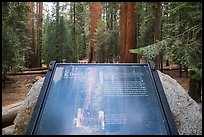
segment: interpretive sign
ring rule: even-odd
[[[157,82],[161,83],[158,76],[155,81],[155,74],[151,71],[154,71],[150,64],[92,64],[56,63],[54,62],[47,74],[39,97],[29,125],[26,134],[56,134],[64,135],[73,134],[91,134],[96,135],[105,134],[123,134],[127,135],[138,134],[148,135],[154,134],[159,135],[178,134],[167,102],[161,84],[160,88]]]

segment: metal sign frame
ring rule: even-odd
[[[56,65],[57,64],[56,61],[51,61],[47,72],[37,101],[28,126],[25,134],[28,135],[34,135],[39,121],[41,111],[42,112],[44,104],[45,104],[49,90],[48,89],[52,79]],[[178,133],[175,122],[174,121],[173,116],[171,111],[165,94],[163,89],[162,84],[159,77],[158,73],[155,68],[155,64],[153,60],[152,62],[151,60],[147,63],[150,69],[153,79],[153,83],[155,84],[157,91],[158,94],[157,95],[159,99],[159,104],[160,102],[161,106],[164,116],[165,119],[164,120],[166,124],[168,132],[171,135],[178,135]],[[88,64],[94,65],[92,64],[101,65],[112,65],[114,64],[106,63],[87,63],[85,64],[78,64],[80,65],[90,65]],[[118,63],[116,64],[113,65],[117,65],[126,65],[141,64],[139,63]],[[68,64],[77,64],[79,63],[65,63]]]

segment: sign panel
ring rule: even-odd
[[[148,64],[117,64],[113,65],[109,64],[63,64],[57,63],[55,69],[54,67],[50,83],[47,90],[47,93],[36,123],[33,134],[56,134],[64,135],[73,134],[90,134],[94,135],[123,134],[127,135],[138,134],[146,135],[150,134],[161,135],[165,135],[170,134],[170,131],[166,117],[160,101],[159,97],[150,68]]]

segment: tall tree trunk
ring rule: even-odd
[[[114,57],[113,55],[114,60],[112,61],[117,62],[118,61],[117,56],[118,58],[118,51],[119,49],[118,44],[119,46],[118,41],[118,37],[119,33],[118,32],[113,34],[115,35],[113,36],[115,40],[114,43],[114,49],[113,53]],[[117,24],[117,8],[118,7],[114,6],[113,18],[114,22],[113,20],[114,24],[113,26],[115,26],[115,30],[116,29],[118,25]]]
[[[114,24],[113,16],[114,12],[113,14],[113,3],[109,3],[109,8],[110,12],[108,21],[109,23],[109,29],[111,32],[111,34],[109,46],[108,61],[108,62],[113,63],[113,59],[114,47],[114,38],[116,38],[112,35],[114,34],[113,31],[113,22]]]
[[[188,92],[191,97],[198,103],[202,102],[201,98],[202,92],[202,75],[201,78],[198,79],[194,78],[198,76],[195,76],[195,71],[190,70],[189,73],[189,79],[190,77],[189,84],[189,90]],[[198,33],[197,31],[197,36],[195,37],[198,42],[199,40],[199,43],[202,43],[202,34],[201,34],[202,30],[201,29]],[[187,41],[191,40],[192,38],[193,40],[193,36],[192,33],[189,33],[189,37]],[[188,69],[185,65],[184,67],[186,71],[186,75],[188,75]],[[197,65],[198,69],[202,69],[202,65],[198,65],[198,67]],[[199,35],[200,33],[201,35]]]
[[[162,10],[163,12],[162,16],[163,15],[168,17],[169,15],[168,16],[169,13],[165,11],[168,11],[169,9],[169,3],[163,3],[164,7],[165,10]],[[170,66],[170,62],[167,56],[164,56],[164,57],[166,61],[165,67],[166,66]],[[162,29],[162,33],[164,36],[165,30],[163,34],[163,30]],[[162,22],[162,26],[164,23],[165,22]],[[166,20],[169,21],[169,20],[170,19]],[[162,27],[163,29],[163,26]]]
[[[38,29],[38,35],[39,39],[38,43],[39,41],[38,46],[39,46],[38,55],[38,66],[41,67],[42,65],[41,60],[41,56],[42,42],[42,20],[43,20],[42,16],[43,12],[42,14],[43,8],[43,2],[39,2],[39,19],[38,17],[39,22]]]
[[[78,50],[78,45],[76,43],[76,4],[77,3],[73,2],[73,16],[74,14],[73,19],[74,24],[73,31],[73,36],[74,36],[73,40],[76,53],[75,56],[76,54],[76,60],[80,59],[79,58],[78,53],[79,55]]]
[[[137,48],[138,47],[137,44],[139,34],[138,33],[138,27],[139,29],[138,22],[139,22],[138,19],[138,13],[139,9],[138,11],[138,6],[139,5],[135,4],[134,9],[135,24],[135,28],[134,26],[135,32],[135,38],[134,36],[135,41],[135,45],[133,45],[133,48]],[[133,61],[138,63],[139,61],[138,62],[139,58],[138,60],[138,54],[134,54]]]
[[[87,48],[86,40],[85,27],[86,27],[85,24],[86,20],[87,19],[83,18],[82,23],[82,34],[83,42],[83,46],[81,58],[84,59],[86,58],[86,46]],[[84,9],[86,8],[82,7],[81,8],[83,14],[85,11]],[[83,15],[85,15],[84,13]]]
[[[126,35],[127,19],[127,3],[123,2],[121,2],[120,5],[120,62],[123,63],[124,61],[125,52],[126,46]]]
[[[182,64],[180,64],[179,76],[182,77],[182,68],[183,68]],[[180,10],[179,12],[179,22],[181,22],[182,16],[182,14]],[[179,27],[179,33],[177,34],[180,34],[182,30],[181,24]]]
[[[84,49],[82,55],[83,53],[82,58],[83,59],[87,58],[86,57],[86,49],[87,47],[86,40],[85,27],[85,21],[84,19],[83,26],[83,32],[82,30],[83,36],[83,40],[84,44],[82,45],[84,45]]]
[[[106,7],[105,5],[106,13],[106,27],[107,25],[106,29],[108,30],[109,28],[109,13],[110,15],[109,10],[109,6],[108,8],[109,3],[106,2]]]
[[[60,6],[59,8],[59,2],[56,2],[56,24],[59,24],[59,19],[60,21],[59,16],[59,10]]]
[[[137,20],[136,27],[136,39],[138,42],[138,37],[140,34],[140,17],[141,15],[137,12],[136,15],[136,22]],[[140,63],[141,55],[137,55],[137,62]],[[138,11],[140,10],[139,7],[139,5],[137,5],[136,9],[137,7],[136,11]],[[138,46],[137,45],[137,47],[138,47]]]
[[[161,6],[161,2],[156,2],[154,5],[154,42],[158,41],[156,40],[161,40],[161,17],[162,13]],[[156,55],[155,64],[156,69],[161,69],[161,66],[159,66],[161,62],[161,52],[157,57]]]
[[[198,103],[202,102],[201,101],[201,95],[202,81],[200,80],[198,80],[192,77],[195,73],[196,72],[190,71],[190,75],[189,86],[189,90],[188,94]]]
[[[59,27],[59,2],[56,2],[56,29],[55,27],[56,35],[55,33],[56,39],[57,39],[55,44],[56,50],[56,56],[55,57],[57,58],[55,58],[57,62],[61,62],[61,55],[60,51],[61,53],[60,49],[61,48],[59,43],[58,45],[59,39],[59,34],[60,36]]]
[[[129,2],[125,3],[121,2],[121,24],[120,28],[121,32],[121,50],[120,55],[122,55],[120,61],[120,62],[124,62],[129,63],[137,62],[137,55],[129,52],[130,49],[132,49],[136,48],[136,20],[135,7],[135,3],[133,2]],[[126,12],[126,14],[124,13],[122,12]],[[124,22],[123,20],[124,18]],[[125,27],[124,25],[125,23]]]
[[[72,7],[72,3],[71,1],[69,7],[70,5],[70,11],[68,12],[72,13],[73,5]],[[70,20],[74,19],[73,18],[73,15],[71,13],[70,15]]]
[[[34,4],[33,2],[29,2],[30,11],[28,15],[29,20],[29,24],[30,38],[31,39],[30,42],[31,51],[29,57],[29,66],[27,67],[31,68],[35,67],[35,41],[34,26],[34,19],[33,12],[34,14],[33,7],[34,9]]]
[[[39,58],[38,54],[39,56],[39,2],[36,2],[36,6],[37,12],[36,11],[37,16],[36,23],[36,40],[35,55],[35,67],[39,67],[38,62]]]
[[[92,62],[96,60],[95,58],[94,43],[94,36],[97,26],[98,21],[101,17],[101,10],[102,6],[101,2],[91,2],[90,6],[91,12],[91,19],[90,30],[90,34],[91,42],[90,47],[89,62]]]
[[[41,2],[37,2],[37,42],[36,49],[36,53],[35,57],[36,57],[35,67],[41,67],[41,55],[42,39],[42,17],[43,3]]]

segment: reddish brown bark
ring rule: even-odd
[[[29,68],[34,67],[35,61],[35,43],[34,28],[34,19],[33,12],[34,4],[33,2],[29,2],[30,11],[28,15],[29,22],[28,25],[30,33],[30,36],[29,34],[31,41],[30,39],[30,43],[31,51],[32,51],[29,56],[29,62],[30,60],[29,67]]]
[[[91,16],[90,31],[91,43],[90,47],[90,51],[89,62],[92,62],[96,60],[95,57],[95,53],[94,48],[95,50],[94,45],[94,34],[96,31],[98,21],[101,17],[101,10],[102,6],[101,2],[91,2],[90,6],[91,12]]]
[[[120,42],[121,46],[120,53],[120,62],[123,63],[130,63],[137,62],[137,55],[129,52],[130,49],[132,49],[136,48],[136,20],[135,7],[135,3],[133,2],[126,2],[128,3],[121,2],[120,7]]]
[[[42,41],[42,14],[43,6],[43,2],[39,2],[39,10],[38,10],[39,12],[38,16],[39,14],[38,19],[38,49],[37,58],[38,56],[37,63],[37,67],[41,67],[41,55]]]
[[[158,41],[156,40],[161,40],[161,17],[162,15],[161,2],[156,2],[154,5],[154,42]],[[161,64],[161,54],[157,56],[156,55],[155,64],[156,69],[161,69],[160,62]]]
[[[126,28],[127,20],[126,22],[127,16],[126,18],[127,14],[127,4],[125,2],[121,2],[120,5],[120,62],[122,63],[124,62],[124,58],[126,46],[126,38],[125,31],[126,33]]]

